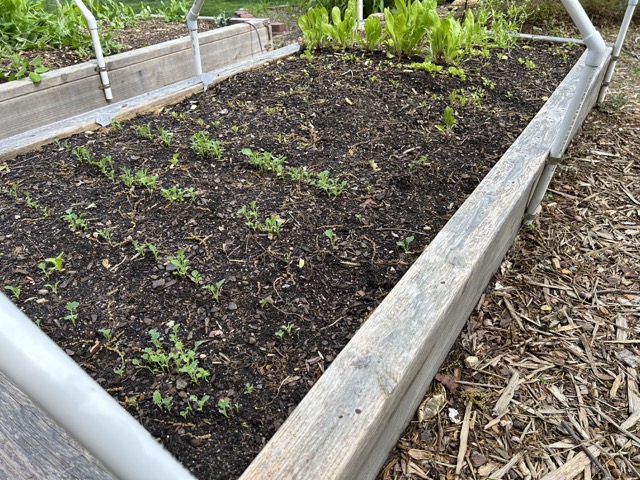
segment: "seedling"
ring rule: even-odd
[[[85,230],[88,225],[86,220],[84,219],[85,215],[84,213],[77,214],[73,213],[73,208],[71,207],[65,211],[65,213],[61,218],[66,221],[69,225],[70,229],[73,231]]]
[[[151,122],[141,126],[134,126],[132,127],[138,137],[146,139],[153,139],[153,135],[151,132]]]
[[[170,168],[175,168],[179,163],[179,153],[174,153],[170,159],[168,161],[169,165],[170,163]]]
[[[91,159],[91,152],[88,148],[80,146],[74,148],[71,153],[76,157],[79,162],[91,164],[92,160]]]
[[[280,326],[278,332],[277,330],[275,334],[282,342],[285,332],[289,335],[287,336],[292,336],[292,332],[295,325],[291,323],[286,323],[288,324]]]
[[[410,169],[414,168],[418,166],[429,166],[430,164],[428,160],[426,155],[423,155],[414,160],[408,165]]]
[[[284,175],[284,169],[283,162],[286,157],[279,156],[275,156],[270,152],[264,152],[262,153],[254,151],[248,148],[242,150],[243,154],[249,157],[251,165],[255,168],[262,170],[264,172],[274,172],[279,177]]]
[[[328,229],[323,232],[323,233],[329,240],[330,241],[331,249],[334,250],[336,249],[337,242],[339,238],[333,231],[332,229]]]
[[[270,235],[281,233],[281,228],[285,221],[275,214],[273,214],[265,218],[265,222],[263,223],[259,221],[258,209],[256,201],[251,201],[248,207],[245,205],[236,213],[245,217],[245,224],[254,231],[266,232]]]
[[[194,269],[188,274],[189,279],[197,285],[201,284],[203,280],[198,270]]]
[[[134,177],[130,169],[124,166],[121,170],[122,173],[119,177],[127,188],[131,188],[133,186],[135,178]]]
[[[111,329],[99,329],[98,331],[108,343],[109,342],[112,340],[112,335],[113,333]]]
[[[65,268],[62,268],[63,264],[63,253],[62,253],[56,257],[49,258],[45,258],[44,262],[38,263],[38,268],[42,271],[46,278],[50,277],[52,273],[57,272],[63,272]]]
[[[219,302],[219,299],[221,292],[222,287],[226,279],[222,279],[214,284],[207,284],[202,286],[202,288],[210,292],[212,298],[215,302]]]
[[[4,287],[5,289],[10,291],[15,299],[18,300],[20,296],[21,291],[21,287],[19,286],[14,286],[8,285]]]
[[[167,147],[171,145],[172,137],[173,137],[173,133],[167,130],[166,130],[162,127],[160,127],[158,131],[159,132],[158,137]]]
[[[191,148],[197,156],[205,158],[212,158],[217,160],[221,160],[224,150],[220,141],[215,140],[211,140],[205,131],[202,130],[190,137]]]
[[[160,410],[166,410],[167,412],[171,412],[172,405],[173,401],[173,397],[171,396],[163,397],[161,393],[157,390],[155,390],[152,397],[153,398],[153,402],[157,405]]]
[[[446,125],[436,125],[436,128],[441,131],[450,131],[453,127],[455,123],[455,119],[453,110],[450,106],[446,106],[444,110],[443,116],[444,124]]]
[[[518,62],[523,65],[528,69],[534,69],[537,67],[536,66],[535,62],[530,59],[524,59],[520,57],[519,59],[518,57]]]
[[[171,331],[169,335],[170,348],[166,348],[163,342],[164,339],[156,329],[149,330],[149,333],[153,347],[146,347],[144,350],[140,360],[136,359],[132,360],[132,364],[139,367],[146,368],[153,373],[185,373],[190,377],[192,381],[198,383],[201,379],[205,379],[210,376],[210,372],[204,368],[200,367],[196,355],[197,348],[201,345],[201,341],[195,342],[193,349],[186,349],[183,343],[179,338],[177,334],[179,325],[169,321]]]
[[[250,383],[245,383],[244,389],[244,393],[248,395],[250,395],[252,394],[254,390],[254,386]]]
[[[176,252],[175,256],[169,256],[165,258],[168,262],[176,267],[175,272],[178,276],[183,277],[187,276],[188,270],[189,260],[186,258],[185,253],[186,249],[182,248]]]
[[[404,239],[405,240],[400,240],[396,242],[396,245],[400,246],[407,255],[411,253],[409,246],[414,240],[414,236],[409,236]]]
[[[76,321],[78,316],[77,311],[79,304],[78,302],[72,301],[73,302],[68,302],[65,307],[65,308],[69,313],[63,318],[66,320],[70,321],[74,326],[76,325]]]
[[[113,162],[111,156],[107,156],[102,158],[96,162],[91,162],[95,165],[100,169],[101,173],[113,182],[115,179],[115,172],[113,168]]]
[[[149,193],[153,192],[156,187],[157,179],[157,175],[149,175],[147,169],[140,169],[135,172],[134,181],[134,185],[139,186],[146,188]]]
[[[272,299],[269,297],[265,298],[262,298],[259,302],[260,307],[263,311],[265,307],[265,306],[271,303]]]
[[[100,229],[96,230],[96,234],[110,244],[111,240],[111,233],[110,229],[105,227],[105,228]]]
[[[229,414],[232,407],[231,408],[231,403],[229,399],[227,398],[223,398],[225,399],[219,399],[217,403],[218,411],[220,413],[226,417],[227,418],[229,418]]]
[[[58,286],[60,282],[61,281],[57,281],[53,284],[48,284],[50,283],[45,284],[45,287],[50,289],[51,292],[55,295],[57,295],[58,291]]]
[[[185,190],[177,186],[173,186],[173,187],[161,189],[161,193],[168,201],[173,203],[177,201],[181,202],[185,200],[184,199]]]
[[[316,187],[325,192],[329,198],[333,198],[334,199],[341,195],[343,190],[347,185],[349,183],[345,180],[340,182],[338,179],[330,177],[330,171],[323,171],[317,174]]]

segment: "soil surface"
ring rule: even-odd
[[[0,165],[0,283],[27,314],[199,478],[237,478],[356,331],[544,103],[582,50],[536,43],[505,52],[492,51],[490,60],[476,55],[460,65],[467,77],[408,70],[405,63],[381,54],[314,52],[311,57],[295,56],[236,77],[170,108],[96,132],[74,136]],[[220,158],[198,156],[191,146],[197,133],[219,142]],[[456,122],[450,130],[444,127],[443,110],[451,105]],[[252,149],[261,167],[254,166],[242,149]],[[207,290],[223,280],[218,300]],[[55,257],[63,259],[57,270]]]

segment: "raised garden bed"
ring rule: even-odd
[[[69,139],[8,162],[3,172],[1,282],[22,289],[18,304],[200,478],[236,478],[417,257],[524,128],[570,66],[567,54],[551,46],[547,52],[529,48],[511,51],[496,63],[476,58],[464,66],[467,80],[390,67],[386,58],[327,54],[281,61],[278,65],[241,75],[208,93],[123,125]],[[577,70],[531,127],[456,216],[455,226],[435,240],[420,260],[348,348],[360,353],[341,356],[312,398],[277,435],[306,448],[306,453],[342,478],[366,478],[382,463],[390,439],[401,429],[428,378],[436,368],[517,230],[529,189],[535,181],[577,75]],[[161,348],[170,349],[171,321],[180,326],[176,333],[190,350],[198,340],[199,366],[211,372],[210,381],[191,382],[183,375],[156,375],[132,364],[150,344],[149,331],[156,327],[164,338]],[[223,142],[221,160],[199,158],[190,148],[191,136],[202,130]],[[280,234],[251,231],[244,223],[255,199],[261,225],[272,214],[285,221]],[[275,162],[253,170],[242,148],[285,156],[280,177]],[[426,320],[426,311],[435,318],[450,318],[454,325],[432,324],[441,341],[438,349],[414,327]],[[154,174],[159,188],[194,188],[183,201],[168,201],[157,188],[149,193],[141,184]],[[305,476],[277,455],[301,459],[288,448],[272,447],[261,459]],[[179,416],[191,394],[212,396],[202,411]],[[225,278],[218,303],[192,279],[195,268],[209,286]],[[37,265],[64,252],[64,271],[44,276]],[[394,357],[395,366],[378,359],[380,345],[407,346]],[[123,168],[146,171],[136,188],[122,186]],[[443,106],[453,104],[457,121],[451,131],[441,131]],[[171,413],[161,411],[150,398],[155,389],[174,402]],[[111,156],[103,168],[78,161],[85,150],[89,148],[93,162]],[[88,227],[69,228],[71,215],[84,214]],[[317,175],[324,170],[344,188],[341,193]],[[66,320],[69,302],[78,302],[76,323]],[[186,277],[179,276],[181,249],[188,264]],[[314,184],[295,179],[304,165]],[[316,429],[296,430],[296,424],[311,419]],[[398,328],[373,329],[398,317]],[[352,392],[347,404],[336,394],[341,390]],[[358,381],[344,386],[335,380],[344,377]],[[340,450],[343,461],[325,463]],[[408,348],[415,339],[424,339],[419,349]],[[318,430],[321,415],[333,420]],[[170,146],[161,140],[162,131],[171,135]],[[215,404],[228,398],[229,411]],[[98,330],[110,329],[109,341]],[[418,358],[430,366],[420,371]],[[537,65],[528,71],[525,58]],[[155,259],[149,243],[160,251]],[[365,386],[373,379],[376,392]],[[114,167],[114,182],[107,176]]]
[[[0,121],[0,141],[58,121],[65,121],[74,116],[86,113],[107,105],[96,68],[95,60],[43,73],[42,82],[35,84],[27,79],[0,84],[0,108],[4,112]],[[114,104],[194,77],[194,67],[191,43],[188,36],[104,58],[112,90]],[[200,33],[199,38],[203,72],[209,72],[267,52],[271,49],[271,31],[268,22],[253,20]]]

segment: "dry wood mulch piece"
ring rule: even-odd
[[[479,478],[502,479],[640,478],[640,393],[637,385],[640,356],[640,98],[636,87],[640,64],[640,33],[636,29],[629,36],[604,107],[590,115],[556,176],[537,223],[531,229],[523,229],[482,298],[411,423],[380,474],[378,480]]]

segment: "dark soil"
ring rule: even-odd
[[[382,54],[314,52],[312,60],[296,56],[233,78],[206,93],[130,122],[63,140],[0,166],[0,285],[22,288],[16,303],[28,315],[200,479],[237,478],[374,309],[535,114],[581,52],[540,44],[503,53],[492,51],[490,59],[475,56],[461,65],[468,78],[412,71]],[[151,345],[149,331],[156,328],[163,335],[162,347],[169,353],[172,324],[187,350],[200,342],[195,359],[211,376],[196,383],[183,373],[156,373],[133,364]],[[317,181],[318,172],[328,171],[331,178],[348,182],[342,193],[331,198],[314,185],[292,179],[286,169],[302,166]],[[219,302],[188,277],[181,277],[169,259],[183,249],[190,273],[195,268],[208,285],[225,279]],[[260,223],[272,214],[284,221],[279,235],[251,230],[238,210],[255,200]],[[224,151],[220,160],[199,158],[190,148],[190,137],[201,130],[222,142]],[[243,147],[284,157],[284,175],[252,168]],[[125,168],[157,176],[157,188],[126,187],[118,177]],[[80,162],[72,152],[78,147],[90,149],[92,161],[111,156],[116,181],[109,180],[98,167]],[[64,271],[45,276],[37,264],[62,254]],[[159,188],[194,188],[184,201],[168,202]],[[86,216],[87,228],[74,231],[62,217],[70,207],[73,214]],[[190,395],[210,396],[203,409],[182,415]],[[162,411],[151,399],[154,390],[174,399],[171,412]],[[451,131],[438,131],[446,105],[454,108],[455,124]],[[134,242],[156,244],[159,254],[136,253]],[[78,302],[76,325],[66,319],[68,302]],[[464,106],[449,99],[454,90],[470,99]],[[226,419],[216,404],[226,398],[231,403]],[[136,131],[148,124],[154,139],[145,139]],[[172,134],[169,147],[159,139],[160,128]],[[112,337],[108,342],[100,330],[111,329]],[[397,243],[413,238],[406,251]],[[524,58],[534,61],[535,68],[526,68]],[[167,162],[177,153],[177,165]],[[333,247],[326,231],[334,234]]]

